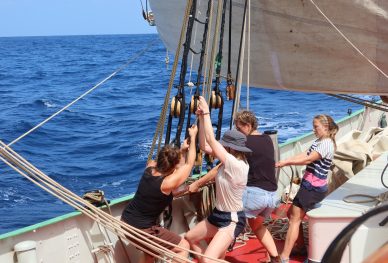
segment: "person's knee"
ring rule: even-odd
[[[179,244],[179,246],[183,248],[188,249],[190,248],[190,245],[188,240],[184,238],[183,237]]]
[[[186,233],[184,237],[185,240],[188,241],[189,244],[195,244],[199,242],[199,241],[196,235],[189,231],[189,232]]]
[[[289,223],[292,224],[298,224],[298,225],[300,224],[302,220],[301,220],[300,216],[293,214],[292,213],[289,219]]]

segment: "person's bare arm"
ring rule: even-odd
[[[221,163],[220,163],[209,171],[208,173],[199,179],[195,181],[191,184],[189,186],[189,192],[198,192],[199,188],[206,184],[208,182],[214,179],[218,172],[218,170],[221,165]]]
[[[222,145],[215,139],[214,132],[211,122],[209,111],[209,108],[206,101],[201,95],[199,98],[199,103],[198,107],[201,112],[202,110],[202,116],[203,120],[202,124],[204,131],[205,139],[208,145],[211,147],[212,151],[212,155],[219,159],[222,163],[225,163],[226,156],[228,153]]]
[[[276,163],[275,166],[276,167],[282,167],[290,165],[306,165],[311,163],[317,160],[322,158],[320,154],[318,152],[314,151],[312,151],[308,156],[307,153],[299,154],[297,155],[284,160],[282,160]]]
[[[170,194],[173,190],[180,186],[186,180],[190,174],[194,164],[196,156],[196,152],[195,141],[198,130],[197,126],[192,126],[189,130],[190,140],[189,147],[186,159],[186,163],[181,165],[170,175],[165,178],[162,183],[161,188],[162,192],[166,194]]]

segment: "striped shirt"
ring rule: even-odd
[[[325,192],[328,190],[327,181],[327,176],[331,166],[334,154],[334,145],[333,141],[329,138],[325,138],[321,139],[317,139],[311,146],[307,151],[307,155],[310,155],[314,150],[320,154],[321,158],[307,165],[302,182],[303,187],[309,190],[314,190],[318,192]]]

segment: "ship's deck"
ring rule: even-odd
[[[247,240],[245,245],[235,249],[232,251],[227,253],[225,260],[229,262],[237,263],[244,262],[257,262],[266,261],[267,257],[266,249],[262,245],[256,238],[251,238]],[[289,263],[295,263],[304,262],[307,257],[305,256],[291,256]],[[281,251],[284,245],[284,241],[276,241],[276,246],[277,244],[278,251]],[[238,246],[241,244],[237,244],[234,246]]]

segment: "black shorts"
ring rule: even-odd
[[[244,211],[232,212],[227,212],[221,211],[216,208],[214,208],[211,214],[212,215],[209,215],[207,219],[209,223],[217,227],[217,228],[221,228],[229,226],[231,222],[235,222],[236,223],[236,227],[234,231],[234,236],[235,238],[244,230],[246,222],[246,219]]]
[[[326,195],[327,192],[318,192],[314,190],[309,190],[301,186],[298,192],[294,198],[293,201],[293,205],[294,205],[302,209],[306,212],[314,208],[316,204],[322,201]]]

